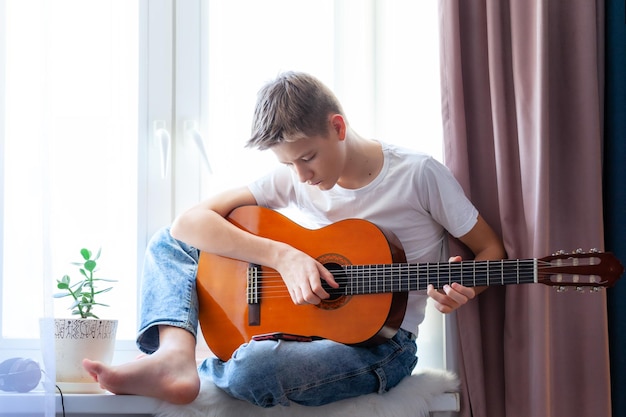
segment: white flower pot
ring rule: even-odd
[[[88,372],[82,367],[82,362],[85,358],[102,362],[106,364],[110,364],[114,354],[117,325],[117,320],[84,319],[71,318],[73,319],[55,319],[55,338],[56,378],[57,384],[64,393],[91,393],[103,391]]]

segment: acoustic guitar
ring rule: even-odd
[[[199,300],[199,318],[204,338],[212,352],[222,360],[227,360],[238,347],[254,338],[283,338],[297,340],[324,338],[351,345],[373,345],[384,342],[395,334],[402,323],[409,291],[425,290],[430,283],[436,288],[456,282],[468,287],[534,283],[540,283],[564,289],[569,287],[599,289],[612,286],[624,271],[623,265],[611,254],[594,251],[587,253],[560,253],[539,259],[447,262],[441,263],[407,263],[402,248],[395,237],[366,220],[349,219],[315,230],[303,228],[278,212],[255,206],[236,208],[228,217],[229,221],[240,228],[256,235],[287,243],[315,258],[331,271],[341,287],[334,289],[322,282],[331,297],[317,305],[294,305],[280,275],[273,269],[205,252],[201,252],[197,275],[197,289]]]

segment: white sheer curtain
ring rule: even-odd
[[[80,1],[72,0],[1,0],[0,5],[0,144],[0,353],[0,360],[15,357],[33,359],[43,368],[42,384],[34,390],[46,395],[0,394],[0,413],[28,412],[32,415],[55,416],[54,343],[52,317],[69,316],[67,299],[57,303],[52,298],[56,279],[74,270],[70,262],[76,260],[82,247],[103,248],[103,274],[118,280],[114,298],[103,297],[102,302],[113,305],[122,313],[135,310],[137,217],[137,118],[138,3],[125,0]],[[135,315],[131,314],[122,325],[128,338],[135,338]]]

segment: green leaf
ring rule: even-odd
[[[82,282],[82,288],[87,288],[89,291],[94,286],[93,282],[94,281],[86,280]]]
[[[84,265],[85,269],[91,272],[93,272],[96,267],[96,262],[92,260],[87,260]]]
[[[54,295],[53,293],[53,298],[61,298],[66,297],[72,295],[69,293],[55,293]]]
[[[82,286],[84,282],[85,281],[79,281],[79,282],[72,284],[70,288],[72,288],[72,290],[79,291]]]
[[[112,282],[118,282],[117,280],[104,278],[95,278],[91,281],[95,281]]]
[[[110,307],[109,306],[108,304],[100,303],[95,303],[92,305],[97,305],[106,307]]]
[[[82,248],[80,252],[82,256],[85,260],[89,260],[91,257],[91,251],[85,248]]]

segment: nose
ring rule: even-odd
[[[304,164],[294,164],[294,170],[295,168],[297,174],[300,181],[300,182],[305,183],[313,178],[313,171],[305,166]]]

